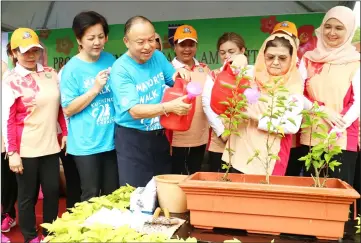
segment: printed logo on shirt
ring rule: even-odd
[[[52,77],[52,74],[50,73],[45,73],[45,77],[49,79],[53,78]]]
[[[92,105],[92,107],[94,107],[91,114],[96,120],[97,125],[102,125],[109,124],[113,122],[114,122],[114,118],[111,115],[110,111],[111,107],[110,107],[109,103],[106,103],[108,99],[111,100],[110,98],[106,99],[105,98],[104,102],[96,102],[98,103],[102,103],[104,104]]]
[[[199,68],[198,71],[200,72],[204,72],[204,69],[203,68]]]
[[[162,126],[161,126],[159,117],[153,117],[155,118],[147,119],[141,119],[141,124],[142,124],[146,127],[146,131],[150,131],[162,129]]]

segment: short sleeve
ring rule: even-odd
[[[113,67],[110,74],[110,82],[109,82],[113,95],[114,103],[120,113],[126,112],[134,106],[140,103],[139,98],[138,92],[135,84],[131,78],[128,72],[123,66]]]
[[[167,59],[164,54],[158,51],[156,51],[157,58],[161,59],[160,60],[160,63],[163,71],[166,85],[173,87],[174,83],[173,78],[172,78],[174,74],[176,71],[172,64]]]
[[[77,81],[73,76],[69,70],[66,69],[65,68],[61,74],[60,86],[61,98],[61,106],[64,108],[68,107],[71,102],[76,98],[81,95],[80,92],[79,85],[78,87]]]

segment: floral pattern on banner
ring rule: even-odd
[[[74,44],[72,40],[68,37],[63,37],[65,38],[57,39],[56,42],[56,51],[60,53],[64,53],[65,55],[69,55],[71,51],[74,46]]]
[[[317,44],[317,37],[315,36],[313,36],[313,34],[315,30],[314,26],[310,25],[304,25],[298,28],[298,34],[300,42],[300,45],[297,54],[300,60],[307,51],[311,51],[316,48]]]
[[[267,18],[262,18],[261,21],[261,30],[262,32],[271,34],[276,24],[279,23],[276,19],[276,16],[270,16]]]
[[[40,30],[39,35],[40,38],[43,39],[47,39],[49,36],[51,32],[51,30],[47,29],[43,30]]]

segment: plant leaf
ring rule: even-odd
[[[296,125],[296,123],[294,119],[292,118],[288,118],[287,120],[293,124],[295,127]]]
[[[222,135],[226,137],[227,136],[231,135],[231,131],[227,129],[225,130],[224,131]]]

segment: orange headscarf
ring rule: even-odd
[[[293,94],[303,94],[303,82],[300,74],[297,68],[297,47],[295,42],[293,38],[286,34],[282,33],[277,33],[268,37],[264,42],[258,54],[254,67],[254,79],[259,89],[264,93],[264,86],[268,84],[273,86],[274,82],[273,79],[281,78],[278,84],[280,85],[284,85],[289,92]],[[273,76],[268,73],[267,68],[265,62],[265,58],[264,54],[266,46],[268,42],[275,39],[276,37],[280,37],[284,38],[289,41],[293,48],[292,58],[290,67],[286,74],[279,76]]]
[[[317,47],[312,51],[306,52],[303,56],[314,62],[321,63],[340,64],[344,64],[357,61],[360,61],[360,53],[356,51],[356,48],[351,44],[354,34],[356,30],[356,19],[353,11],[349,8],[342,6],[336,6],[328,11],[325,16],[320,27],[315,31],[318,39],[317,42]],[[345,27],[347,31],[345,39],[342,45],[336,48],[329,47],[324,41],[323,34],[324,25],[330,18],[334,18],[340,21]]]

